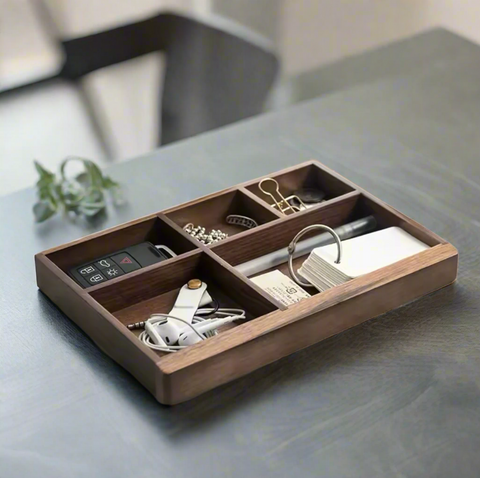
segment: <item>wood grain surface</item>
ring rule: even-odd
[[[217,358],[219,353],[227,351],[244,344],[259,337],[268,335],[273,331],[290,324],[296,323],[301,334],[305,317],[313,316],[319,317],[318,314],[343,303],[342,317],[337,316],[337,332],[350,327],[406,302],[438,289],[453,282],[457,275],[458,254],[456,249],[449,244],[442,244],[355,279],[291,306],[285,311],[260,317],[253,322],[243,324],[236,329],[184,350],[177,354],[166,357],[160,363],[163,373],[173,373],[193,364],[209,359]],[[321,319],[317,324],[319,337],[323,335]],[[282,346],[277,346],[276,350],[277,356],[282,354]],[[368,299],[357,300],[360,305],[350,299],[362,298],[364,294]],[[305,333],[306,340],[313,340],[309,334]]]
[[[164,374],[164,392],[161,399],[172,404],[196,397],[201,390],[205,391],[246,374],[261,364],[265,365],[356,325],[372,317],[393,309],[399,305],[445,286],[445,280],[454,281],[456,277],[458,258],[455,251],[436,251],[439,261],[430,265],[411,273],[412,264],[404,266],[406,275],[391,281],[384,276],[385,285],[370,289],[365,286],[354,294],[350,294],[348,290],[341,292],[344,297],[338,298],[338,291],[325,298],[322,293],[311,299],[321,304],[317,312],[311,314],[311,305],[305,301],[289,308],[289,312],[273,313],[249,324],[242,325],[214,338],[218,345],[213,355],[206,360],[200,348],[184,351],[181,364],[178,357],[165,356],[159,364]],[[258,336],[258,326],[264,327],[265,333]],[[242,346],[233,346],[239,339],[243,342]],[[448,260],[439,259],[445,253]],[[169,367],[175,367],[178,372],[172,372]],[[284,320],[290,325],[284,327]],[[186,367],[186,360],[192,365]],[[301,320],[301,310],[305,319]]]
[[[227,476],[380,478],[384,476],[449,478],[453,476],[477,478],[480,467],[480,287],[479,283],[480,171],[480,54],[478,47],[460,39],[454,55],[449,47],[452,35],[447,33],[434,63],[423,61],[405,75],[347,90],[164,148],[138,159],[112,167],[107,174],[129,186],[129,204],[89,223],[71,223],[59,217],[34,227],[30,209],[36,198],[32,188],[0,199],[0,250],[4,252],[0,277],[0,458],[2,478],[56,477],[110,477],[151,476],[223,478]],[[33,254],[132,219],[155,212],[312,158],[316,158],[441,236],[460,251],[458,282],[435,293],[269,365],[249,375],[176,407],[162,407],[138,382],[110,359],[35,287]]]

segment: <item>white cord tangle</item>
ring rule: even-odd
[[[221,319],[223,323],[218,326],[232,321],[246,319],[245,311],[241,309],[231,308],[220,308],[217,310],[213,308],[202,308],[197,310],[191,323],[181,318],[168,314],[157,313],[151,315],[148,321],[151,325],[158,325],[167,321],[167,319],[173,319],[181,322],[191,329],[203,340],[209,337],[216,335],[216,331],[207,332],[206,336],[197,331],[193,324],[206,323],[212,320]],[[164,346],[155,344],[151,339],[146,330],[139,335],[139,339],[147,346],[155,350],[171,353],[188,347],[188,345],[181,346],[179,345],[172,345]]]

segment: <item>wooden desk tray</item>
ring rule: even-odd
[[[260,178],[155,214],[144,217],[37,254],[35,258],[38,286],[63,312],[87,333],[100,348],[135,377],[163,404],[177,404],[356,325],[452,283],[457,277],[458,251],[449,243],[318,162],[311,161],[269,175],[277,179],[285,196],[302,186],[315,186],[326,192],[326,200],[310,209],[285,216],[270,206],[258,188]],[[375,216],[379,228],[399,226],[429,246],[425,251],[321,293],[313,293],[312,297],[288,307],[279,303],[235,269],[234,266],[288,245],[296,233],[306,226],[317,223],[334,227],[371,214]],[[181,286],[194,277],[206,281],[210,292],[223,306],[240,307],[246,310],[248,320],[231,327],[215,336],[176,353],[165,354],[151,350],[137,339],[139,331],[130,331],[125,325],[147,319],[152,312],[169,312]],[[170,246],[178,256],[83,290],[67,273],[69,268],[146,240]],[[181,229],[190,222],[230,233],[229,238],[211,246],[204,246]],[[249,230],[224,223],[225,217],[232,212],[256,219],[260,226]]]

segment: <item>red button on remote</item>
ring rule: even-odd
[[[140,266],[129,254],[125,253],[121,253],[111,257],[112,260],[126,273],[136,270],[140,268]]]

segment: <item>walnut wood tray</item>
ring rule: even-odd
[[[259,178],[164,211],[144,217],[37,254],[35,258],[38,286],[64,313],[86,332],[101,349],[135,377],[163,404],[177,404],[356,325],[452,283],[457,275],[458,253],[454,246],[318,162],[311,161],[268,175],[278,180],[285,195],[301,187],[316,187],[326,192],[326,201],[304,211],[284,216],[266,202],[258,186]],[[313,293],[312,297],[288,307],[279,303],[235,269],[234,266],[288,245],[294,235],[307,225],[318,223],[335,227],[368,215],[375,215],[378,229],[391,226],[399,226],[428,245],[429,249],[389,266],[357,278],[322,293]],[[176,353],[166,354],[149,349],[138,338],[139,331],[129,331],[127,324],[145,320],[152,312],[169,312],[181,286],[194,277],[207,281],[209,291],[223,306],[240,307],[246,310],[248,320],[225,329],[216,336]],[[70,268],[146,240],[170,246],[178,256],[83,290],[67,273]],[[204,246],[183,231],[183,226],[189,222],[228,232],[231,237],[211,246]],[[259,226],[249,230],[224,223],[225,216],[232,213],[248,216],[256,220]],[[286,265],[278,268],[287,273]],[[303,262],[306,256],[295,261]]]

